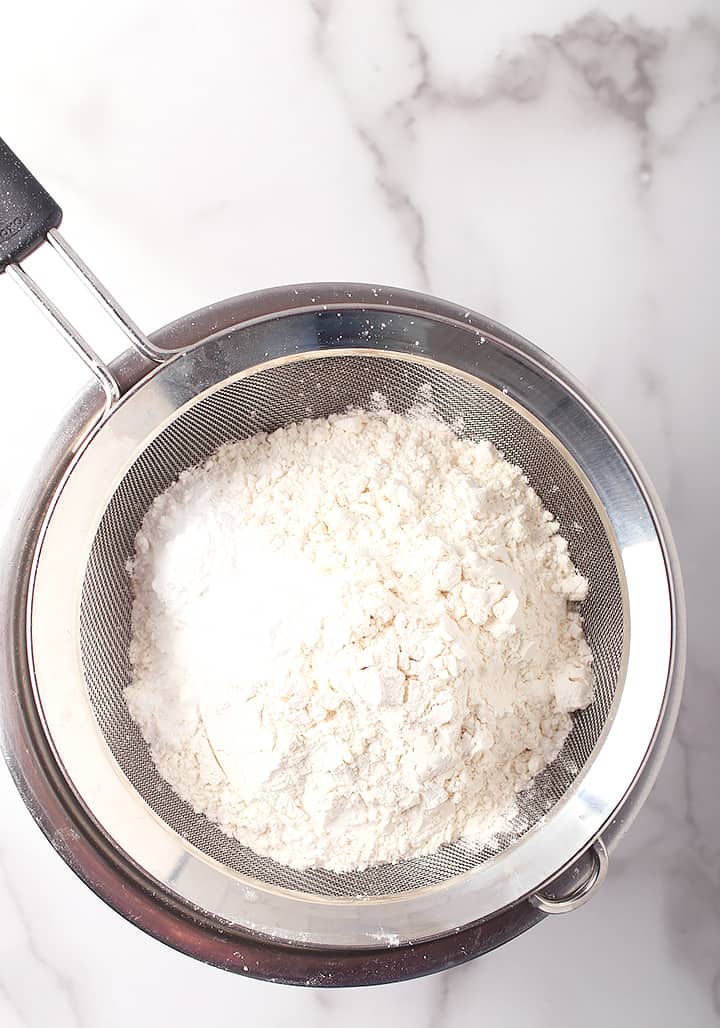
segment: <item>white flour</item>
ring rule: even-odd
[[[162,776],[190,804],[258,853],[297,868],[319,866],[342,871],[418,855],[461,837],[488,838],[512,817],[514,797],[558,753],[571,726],[570,711],[586,706],[592,698],[591,656],[578,618],[566,601],[583,599],[588,584],[574,569],[556,525],[518,469],[502,459],[492,445],[461,440],[444,424],[426,415],[406,418],[378,409],[305,422],[224,447],[202,467],[185,472],[151,507],[135,540],[132,681],[125,696]]]

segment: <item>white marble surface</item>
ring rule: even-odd
[[[2,768],[0,783],[0,1024],[5,1028],[67,1028],[212,1024],[386,1026],[416,1028],[484,1023],[523,1026],[679,1025],[705,1027],[720,1021],[720,690],[717,667],[717,401],[720,240],[720,6],[712,0],[599,0],[593,14],[582,0],[531,2],[301,0],[95,3],[90,0],[41,1],[4,8],[0,131],[65,205],[65,234],[148,330],[221,296],[287,281],[354,278],[422,288],[480,310],[527,335],[571,368],[615,418],[646,462],[671,516],[686,577],[690,626],[689,670],[679,726],[656,790],[617,854],[602,894],[580,912],[544,924],[503,950],[448,973],[408,984],[344,993],[284,988],[233,977],[171,952],[118,918],[74,877],[38,832]],[[85,373],[4,278],[0,293],[4,365],[0,419],[3,445],[0,503],[7,512],[36,453]],[[106,355],[120,347],[107,338]]]

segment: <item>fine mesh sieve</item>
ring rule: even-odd
[[[612,547],[593,498],[553,439],[494,393],[459,376],[397,356],[333,355],[302,359],[263,370],[221,388],[185,410],[138,455],[113,494],[93,542],[82,589],[80,632],[84,675],[95,716],[111,751],[131,784],[161,819],[200,851],[232,869],[261,882],[313,894],[347,897],[390,894],[432,885],[469,870],[511,845],[519,835],[533,826],[563,796],[590,757],[612,707],[623,653],[623,609],[619,575]],[[429,387],[436,413],[452,425],[462,419],[462,434],[471,439],[488,439],[524,471],[545,505],[557,518],[575,564],[590,582],[587,601],[581,606],[597,683],[594,702],[577,716],[562,752],[521,798],[517,829],[478,849],[462,843],[446,846],[429,856],[371,868],[361,873],[338,874],[321,870],[297,871],[259,856],[228,836],[177,796],[156,771],[143,738],[129,716],[122,691],[131,678],[128,656],[132,594],[126,564],[132,555],[134,537],[150,504],[184,469],[204,461],[219,445],[311,416],[324,416],[351,406],[370,408],[373,393],[380,393],[395,412],[405,413]]]
[[[61,209],[0,139],[0,266],[46,314],[95,375],[103,396],[89,389],[74,403],[31,482],[0,562],[0,714],[3,753],[26,803],[56,849],[99,896],[158,939],[223,968],[283,982],[325,985],[387,982],[446,968],[510,940],[549,913],[575,908],[601,884],[610,850],[638,811],[659,770],[679,706],[684,658],[684,615],[679,571],[664,516],[638,463],[577,383],[546,355],[501,325],[436,298],[377,286],[337,283],[271,289],[194,312],[148,339],[59,233]],[[578,713],[562,752],[523,795],[514,828],[482,848],[457,842],[425,857],[344,875],[319,870],[298,872],[250,852],[180,800],[159,776],[125,704],[132,595],[126,566],[140,522],[156,495],[223,443],[313,416],[368,406],[378,392],[395,412],[406,412],[429,387],[436,414],[471,439],[488,439],[522,469],[568,541],[571,557],[591,585],[581,611],[594,662],[596,689],[593,705]],[[25,270],[21,262],[44,241],[72,268],[130,341],[133,348],[106,365]]]
[[[396,292],[378,300],[378,288],[327,286],[301,292],[295,309],[285,293],[251,300],[256,317],[243,316],[243,301],[229,303],[225,324],[215,311],[191,320],[197,345],[180,350],[153,369],[116,370],[125,391],[90,431],[84,427],[72,458],[43,509],[29,582],[27,638],[35,706],[76,826],[83,811],[114,869],[100,891],[129,916],[137,917],[137,896],[153,897],[143,923],[154,933],[201,957],[243,970],[240,948],[228,949],[234,933],[251,945],[267,976],[296,981],[318,957],[311,950],[343,951],[339,980],[356,981],[374,965],[369,957],[351,971],[348,954],[413,943],[413,972],[441,964],[440,952],[454,947],[455,961],[492,947],[500,924],[507,939],[538,919],[526,897],[544,909],[571,909],[587,896],[606,869],[605,843],[627,819],[616,814],[642,777],[665,719],[674,630],[668,571],[653,509],[623,450],[571,381],[546,357],[502,328],[433,300]],[[126,567],[138,526],[153,499],[186,468],[202,461],[221,444],[303,418],[371,405],[377,392],[399,413],[430,392],[436,414],[471,439],[488,439],[521,468],[559,524],[574,563],[591,584],[581,611],[594,659],[596,694],[592,706],[577,714],[563,751],[525,793],[513,828],[482,848],[459,842],[424,857],[344,875],[320,870],[298,872],[256,855],[189,808],[157,774],[140,733],[129,717],[122,692],[129,680],[130,582]],[[393,961],[376,967],[371,980],[388,980],[410,974]],[[570,867],[581,876],[558,892],[546,885]],[[268,938],[290,947],[279,961]],[[597,858],[590,868],[580,860],[589,846]],[[434,940],[443,946],[426,954],[418,947]],[[467,941],[477,922],[490,926]]]

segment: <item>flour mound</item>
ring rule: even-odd
[[[295,868],[323,867],[340,872],[424,854],[459,838],[488,839],[513,817],[515,796],[558,754],[571,727],[570,713],[592,701],[591,654],[570,601],[584,599],[588,582],[574,570],[558,526],[521,473],[488,443],[462,440],[442,421],[426,415],[402,416],[379,409],[310,420],[224,446],[201,467],[188,470],[152,504],[137,535],[131,571],[134,590],[131,649],[132,681],[124,695],[160,773],[182,798],[252,850]]]

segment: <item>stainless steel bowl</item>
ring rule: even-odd
[[[679,705],[685,645],[682,590],[671,538],[660,507],[636,459],[577,384],[545,354],[503,327],[456,306],[419,294],[364,285],[337,283],[273,289],[219,303],[175,322],[152,337],[152,360],[130,349],[108,368],[118,396],[88,388],[73,406],[36,473],[7,544],[1,591],[4,672],[1,683],[3,751],[24,799],[54,846],[87,884],[120,913],[163,941],[202,960],[267,979],[319,986],[393,981],[448,967],[506,942],[550,913],[573,909],[592,895],[603,880],[611,851],[647,796],[665,753]],[[599,706],[574,730],[575,742],[529,798],[533,827],[486,853],[463,856],[457,849],[410,868],[397,865],[364,879],[354,893],[352,881],[287,875],[225,846],[208,827],[188,820],[169,795],[155,801],[148,790],[153,781],[117,703],[123,656],[112,625],[123,623],[123,595],[112,586],[128,533],[149,497],[182,466],[232,434],[252,430],[247,389],[270,398],[267,417],[276,424],[299,415],[297,370],[301,365],[323,382],[325,409],[369,383],[378,369],[403,406],[402,374],[407,392],[429,376],[451,409],[460,394],[465,413],[482,408],[485,418],[475,431],[495,438],[525,470],[570,537],[575,523],[597,540],[583,555],[583,534],[568,539],[577,564],[595,561],[595,606],[585,618],[598,626],[593,650],[608,664]],[[553,476],[563,476],[554,501]]]

